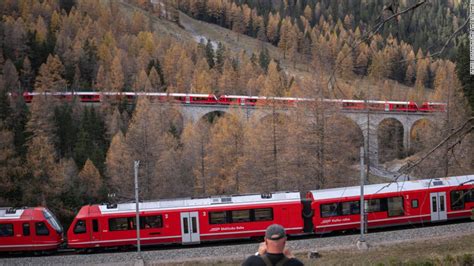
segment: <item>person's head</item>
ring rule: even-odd
[[[265,238],[266,248],[267,246],[267,252],[272,253],[283,253],[285,247],[286,241],[286,234],[284,229],[285,228],[278,224],[272,224],[266,229]]]

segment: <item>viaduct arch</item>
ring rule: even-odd
[[[413,126],[418,120],[426,119],[435,124],[437,123],[436,115],[431,113],[411,112],[395,112],[371,111],[368,113],[364,110],[358,111],[350,110],[352,111],[342,110],[340,114],[352,120],[360,129],[363,135],[365,149],[368,150],[370,164],[376,167],[379,163],[379,157],[378,150],[379,146],[378,141],[377,131],[383,120],[389,119],[393,119],[399,122],[403,127],[403,148],[409,151],[411,143],[410,134]],[[246,106],[224,105],[183,105],[181,109],[182,115],[185,123],[194,123],[198,121],[207,114],[212,112],[216,112],[230,113],[238,117],[243,121],[252,121],[256,122],[260,120],[264,117],[276,113],[288,115],[289,108],[281,108]],[[328,112],[327,117],[334,115]]]

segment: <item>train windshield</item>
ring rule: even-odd
[[[43,212],[44,215],[49,224],[59,233],[61,233],[63,232],[63,228],[62,227],[55,216],[47,209],[44,209]]]

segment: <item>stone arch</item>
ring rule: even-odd
[[[210,123],[208,124],[213,124],[218,118],[223,116],[226,115],[230,115],[230,113],[226,111],[218,110],[211,110],[200,115],[199,119],[195,122],[198,123],[202,122],[204,121]]]
[[[403,142],[404,142],[404,126],[402,122],[398,119],[393,117],[388,117],[383,119],[378,123],[377,128],[377,134],[376,134],[378,146],[378,155],[379,163],[383,163],[395,159],[399,159],[405,157],[406,155]]]
[[[328,134],[337,134],[337,136],[344,145],[343,146],[345,150],[344,152],[350,157],[350,161],[356,163],[360,160],[360,147],[363,147],[364,143],[364,135],[362,130],[360,126],[351,118],[342,114],[336,114],[328,117],[326,121],[326,130]]]
[[[414,121],[409,130],[409,144],[410,142],[409,150],[409,154],[413,154],[421,151],[427,148],[432,145],[432,140],[435,139],[438,132],[438,127],[436,123],[432,119],[425,117],[427,118],[422,118]]]

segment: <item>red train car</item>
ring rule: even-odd
[[[47,208],[41,207],[25,208],[20,209],[8,208],[0,208],[0,252],[33,251],[56,251],[63,241],[63,230],[60,224],[56,218]]]
[[[419,109],[416,103],[414,102],[408,101],[410,102],[393,101],[389,101],[391,102],[387,102],[389,112],[390,111],[410,112],[417,112]]]
[[[443,221],[469,217],[472,209],[474,209],[474,175],[425,180],[409,181],[396,183],[369,185],[365,186],[365,207],[368,219],[368,228],[382,227],[406,224]],[[316,233],[323,233],[327,232],[360,228],[360,186],[318,190],[308,192],[307,197],[313,201],[312,208],[315,214],[313,218],[314,229]]]
[[[447,107],[445,103],[429,102],[424,102],[420,108],[419,107],[419,111],[424,112],[445,112]]]
[[[271,224],[278,223],[284,226],[289,234],[301,234],[303,230],[302,206],[299,192],[280,192],[280,193],[257,195],[242,195],[193,199],[187,199],[165,200],[140,203],[140,229],[141,243],[145,245],[170,243],[193,244],[208,241],[227,239],[249,238],[263,236],[266,228]],[[84,206],[78,213],[68,231],[68,244],[70,248],[81,249],[134,245],[136,241],[135,203],[127,203],[123,204]]]

